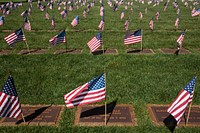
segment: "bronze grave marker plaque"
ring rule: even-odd
[[[132,105],[123,104],[117,105],[108,104],[107,106],[106,125],[109,126],[134,126],[135,124],[135,118]],[[104,126],[105,124],[105,106],[103,105],[84,105],[86,106],[78,107],[78,108],[76,112],[75,125],[86,126]]]
[[[99,49],[91,53],[94,55],[108,54],[118,54],[118,53],[117,49],[111,49],[101,50]]]
[[[82,50],[80,49],[69,49],[65,50],[58,50],[53,53],[55,54],[81,54],[82,52]]]
[[[139,50],[135,49],[130,49],[126,50],[126,53],[131,54],[154,54],[154,51],[151,49],[145,49],[141,50],[137,49]]]
[[[148,108],[152,121],[157,125],[162,125],[162,126],[164,125],[163,120],[170,115],[169,114],[167,111],[167,107],[168,109],[169,105],[162,105],[150,104],[149,103]],[[190,115],[187,126],[200,126],[200,106],[194,105],[191,108],[191,110]],[[188,111],[189,110],[187,107],[185,114],[185,118],[183,116],[181,119],[181,121],[179,125],[181,126],[185,126],[186,121],[185,119],[186,117],[187,119]]]
[[[25,124],[24,122],[22,118],[23,117],[16,118],[18,119],[10,118],[2,118],[0,122],[1,123],[0,125],[3,126],[10,126],[25,125],[29,125],[34,126],[38,125],[43,126],[43,125],[48,126],[58,126],[58,122],[61,117],[62,111],[63,113],[64,106],[58,105],[32,105],[22,105],[22,109],[25,121]]]

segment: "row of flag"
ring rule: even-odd
[[[19,29],[5,37],[4,38],[10,47],[13,47],[13,44],[22,41],[26,41],[26,39],[22,29],[21,28]],[[140,29],[135,31],[126,33],[124,39],[124,43],[125,45],[134,44],[140,42],[142,42],[142,30]],[[100,32],[90,40],[87,44],[91,51],[92,52],[96,51],[103,43],[102,38],[102,33]],[[56,35],[49,40],[51,47],[57,44],[61,43],[65,43],[66,41],[66,32],[67,31],[63,30],[57,35]],[[184,39],[185,33],[186,30],[185,29],[177,39],[178,47],[179,50]]]
[[[97,102],[99,102],[106,99],[106,84],[105,79],[106,74],[104,73],[99,76],[94,78],[88,82],[76,88],[70,92],[64,95],[64,100],[67,108],[72,108],[76,106],[84,105],[85,104],[89,104]],[[18,118],[23,112],[21,107],[16,89],[14,83],[14,79],[10,76],[9,76],[1,92],[0,93],[0,116],[3,117]],[[195,85],[197,77],[195,75],[194,77],[180,92],[176,98],[170,105],[167,110],[171,117],[172,116],[175,121],[175,124],[169,126],[170,130],[174,130],[176,126],[180,123],[182,117],[186,110],[187,106],[191,104],[193,99]],[[171,120],[168,120],[167,121],[168,117],[163,121],[166,125],[172,122]]]

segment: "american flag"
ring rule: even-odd
[[[140,15],[140,19],[144,18],[143,17],[143,15],[141,11],[140,10],[139,17]]]
[[[31,27],[30,22],[27,17],[25,20],[24,26],[24,30],[25,29],[29,31],[31,31]]]
[[[54,30],[56,26],[54,16],[52,16],[52,19],[51,24],[53,28]]]
[[[83,12],[83,17],[87,18],[86,17],[87,13],[85,8]]]
[[[125,25],[125,30],[128,31],[129,24],[129,20],[127,19],[125,22],[124,27]]]
[[[0,16],[0,26],[4,24],[4,17],[2,16]]]
[[[91,39],[87,44],[91,51],[92,52],[96,51],[103,43],[102,39],[102,35],[103,34],[99,33]]]
[[[76,16],[71,23],[72,26],[74,27],[79,24],[79,16]]]
[[[100,16],[104,16],[104,11],[103,9],[100,13]]]
[[[137,43],[142,41],[142,33],[140,32],[142,32],[140,28],[139,30],[132,32],[126,34],[124,38],[124,43],[125,45]]]
[[[96,77],[83,85],[79,87],[64,95],[64,98],[66,105],[67,108],[73,108],[75,106],[79,106],[84,104],[88,104],[102,101],[103,100],[106,98],[106,93],[105,78],[105,74],[103,74],[98,77]]]
[[[51,19],[49,17],[48,9],[45,14],[45,19],[49,19],[47,20]]]
[[[124,17],[124,11],[122,10],[120,18],[121,19],[125,18]]]
[[[28,16],[28,11],[26,9],[25,11],[21,13],[21,15],[24,19],[25,18]]]
[[[149,23],[150,29],[153,30],[154,28],[153,22],[153,18],[152,18]]]
[[[179,23],[179,18],[178,16],[175,22],[175,27],[179,28],[178,27]]]
[[[70,11],[74,10],[73,9],[73,5],[70,5],[68,9]]]
[[[12,47],[14,43],[21,41],[25,41],[26,39],[23,33],[21,28],[19,29],[5,37],[4,38],[6,41],[10,46],[11,47]]]
[[[104,30],[105,21],[104,20],[104,16],[102,16],[102,18],[98,26],[99,29]]]
[[[192,17],[200,15],[200,7],[199,9],[195,11],[192,15]]]
[[[159,18],[159,16],[160,14],[158,10],[155,15],[157,21]]]
[[[179,123],[186,109],[187,105],[191,103],[192,101],[194,88],[196,81],[196,76],[184,87],[186,88],[182,89],[177,97],[170,105],[167,111],[168,112],[176,119],[177,123]]]
[[[18,117],[22,114],[22,110],[21,107],[17,93],[14,83],[14,79],[10,76],[9,76],[1,92],[0,93],[0,116],[3,117],[17,118]]]
[[[181,35],[177,38],[177,42],[179,45],[182,44],[183,40],[184,40],[185,30],[184,30]]]
[[[61,12],[60,13],[63,19],[64,18],[67,16],[67,10],[64,10]]]
[[[66,41],[66,33],[64,29],[63,31],[62,31],[57,35],[50,39],[49,41],[51,45],[51,47],[55,45],[56,44],[61,43],[65,43]]]

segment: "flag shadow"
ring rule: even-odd
[[[37,109],[36,111],[35,109],[35,112],[31,114],[26,116],[27,117],[24,117],[25,122],[28,122],[28,124],[38,116],[43,113],[46,109],[52,106],[52,103],[51,105]],[[23,119],[21,119],[15,123],[18,125],[21,124],[23,121],[24,123]]]
[[[169,116],[164,119],[163,122],[167,128],[172,132],[170,133],[173,133],[177,125],[177,122],[175,118],[170,114],[169,115]]]
[[[83,112],[81,112],[80,118],[89,117],[89,116],[98,115],[105,115],[105,107],[103,104],[102,106],[93,108],[94,109],[90,109]],[[107,110],[107,114],[109,114],[108,119],[107,117],[107,122],[108,122],[116,105],[118,99],[114,100],[113,102],[106,104]]]
[[[134,50],[127,50],[127,53],[140,53],[142,51],[138,49],[137,50],[133,49]]]
[[[98,50],[91,53],[94,55],[98,55],[105,54],[106,50]]]

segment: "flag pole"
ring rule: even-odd
[[[143,51],[143,41],[141,39],[141,51]],[[143,33],[141,28],[141,36],[143,36]]]
[[[27,47],[28,53],[30,54],[29,46],[28,46],[24,32],[23,28],[22,27],[22,31],[25,38],[25,43]]]
[[[188,124],[189,118],[191,110],[192,105],[192,101],[190,104],[188,113],[186,121],[186,127]],[[194,97],[195,85],[194,83],[193,95]],[[197,76],[196,77],[197,79]]]
[[[24,125],[26,121],[25,120],[23,113],[21,115],[24,123]]]
[[[107,124],[107,107],[106,98],[106,94],[105,96],[105,127]],[[106,71],[104,67],[105,80],[105,91],[106,89]]]

